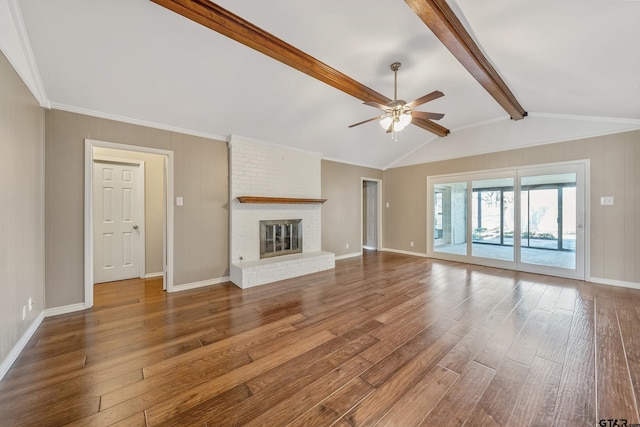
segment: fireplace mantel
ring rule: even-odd
[[[319,204],[323,203],[327,201],[327,199],[294,198],[276,197],[247,196],[246,196],[238,196],[237,199],[240,203],[269,204]]]

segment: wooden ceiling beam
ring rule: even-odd
[[[446,128],[430,120],[419,118],[414,117],[410,123],[435,134],[438,136],[442,137],[446,136],[451,132]]]
[[[485,56],[445,0],[404,0],[416,14],[431,30],[450,51],[456,58],[506,111],[514,120],[519,120],[525,117],[527,113],[517,100],[511,91]]]
[[[206,0],[150,0],[153,2],[264,54],[335,88],[364,102],[376,102],[382,104],[386,104],[392,100],[377,92],[267,32],[216,4]],[[426,120],[421,127],[443,137],[449,133],[448,129],[430,121]]]

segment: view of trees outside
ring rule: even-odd
[[[472,204],[473,232],[472,237],[474,242],[491,243],[496,244],[513,245],[514,225],[514,198],[512,189],[505,189],[512,191],[498,190],[485,191],[481,190],[472,192]],[[503,235],[500,234],[501,220],[501,210],[504,210],[503,225]]]
[[[559,187],[538,189],[521,192],[521,247],[535,247],[575,250],[576,219],[576,194],[575,187]],[[513,246],[514,228],[514,194],[511,188],[483,190],[472,191],[472,212],[473,242],[482,243],[499,244],[509,246]],[[558,248],[559,230],[558,220],[560,215],[558,201],[560,192],[562,192],[562,247]]]

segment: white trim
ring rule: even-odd
[[[590,277],[591,255],[591,201],[590,203],[591,195],[591,159],[584,159],[584,174],[583,178],[584,182],[584,222],[583,226],[584,252],[584,262],[583,269],[584,277],[586,278]]]
[[[21,67],[14,67],[14,68],[35,98],[36,98],[42,108],[50,108],[50,103],[47,97],[44,86],[39,71],[35,57],[25,24],[23,15],[18,0],[9,0],[8,4],[24,56],[26,60],[29,76],[20,75],[20,71]]]
[[[409,157],[418,151],[424,148],[425,146],[434,141],[438,138],[445,138],[434,135],[431,138],[425,141],[412,150],[393,161],[387,165],[383,167],[383,171],[391,168],[398,163]],[[451,132],[458,132],[464,130],[491,124],[502,121],[509,120],[510,118],[509,115],[483,121],[459,127],[451,130]]]
[[[355,162],[337,158],[329,157],[323,155],[322,160],[330,161],[334,162],[339,163],[355,166],[367,168],[378,170],[385,170],[378,166],[368,164]]]
[[[398,163],[411,156],[415,153],[422,149],[427,145],[436,140],[436,138],[440,138],[438,136],[434,136],[433,138],[427,140],[420,144],[415,148],[383,167],[382,170],[385,171],[388,169],[392,168]],[[405,166],[400,166],[403,167]]]
[[[407,255],[416,256],[424,258],[428,258],[428,255],[425,253],[414,252],[395,249],[389,248],[382,248],[381,251],[395,253]]]
[[[35,333],[45,317],[44,312],[40,312],[40,314],[36,317],[9,352],[0,365],[0,381],[2,380],[25,347]]]
[[[627,128],[590,133],[583,135],[543,141],[515,147],[509,147],[498,150],[479,151],[463,156],[446,157],[435,159],[434,162],[474,156],[533,147],[595,137],[609,135],[637,130],[640,126],[640,120],[636,119],[573,115],[536,112],[528,112],[528,117],[532,117],[552,119],[584,121],[593,122],[623,124],[632,126]],[[504,121],[511,120],[508,115],[467,125],[452,129],[451,132],[455,133]],[[434,137],[424,142],[414,149],[398,158],[382,168],[383,171],[393,167],[438,138]],[[400,167],[410,166],[404,165]]]
[[[470,152],[464,155],[456,155],[439,157],[427,162],[411,163],[405,164],[396,167],[406,167],[433,163],[457,159],[467,158],[489,154],[494,154],[511,151],[554,144],[571,141],[576,141],[603,136],[612,135],[640,130],[640,123],[629,123],[629,127],[610,130],[569,136],[567,137],[542,141],[534,142],[528,144],[509,147],[504,147],[497,149],[488,149]],[[391,164],[394,165],[398,163],[403,159],[409,157],[406,155]],[[391,166],[387,166],[382,170],[387,170]],[[625,121],[623,124],[627,124]]]
[[[156,272],[154,273],[149,273],[144,276],[145,279],[153,278],[157,277],[161,277],[164,276],[164,272]]]
[[[174,195],[173,162],[173,151],[160,149],[94,140],[86,138],[85,143],[85,170],[84,183],[85,187],[84,204],[84,287],[85,299],[84,304],[85,308],[93,307],[93,202],[93,147],[99,147],[161,155],[167,160],[166,183],[166,206],[165,218],[167,226],[163,245],[166,252],[165,269],[165,278],[164,283],[168,292],[173,292],[174,251],[173,247],[174,221],[173,223],[174,212],[173,199]]]
[[[210,133],[187,129],[169,125],[137,119],[119,115],[91,110],[59,103],[52,102],[49,108],[100,118],[111,120],[163,130],[194,136],[221,141],[227,141],[228,137]]]
[[[592,116],[573,115],[567,114],[541,113],[543,112],[529,112],[527,116],[535,117],[557,119],[576,120],[580,121],[601,122],[609,123],[628,124],[638,126],[640,126],[640,119],[623,118]]]
[[[590,277],[588,281],[593,283],[613,286],[629,288],[636,289],[640,289],[640,283],[610,279],[600,278],[594,277]]]
[[[213,285],[224,283],[230,281],[230,276],[223,276],[223,277],[205,280],[203,281],[193,282],[180,285],[174,285],[172,291],[173,292],[188,290],[200,288]]]
[[[362,256],[363,254],[363,252],[353,252],[355,253],[346,254],[338,256],[334,256],[336,257],[334,258],[336,261],[344,259],[352,258]]]
[[[73,304],[64,306],[45,309],[44,313],[44,317],[50,317],[55,316],[72,313],[82,311],[88,308],[84,303]]]

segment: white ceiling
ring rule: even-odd
[[[393,98],[393,75],[388,65],[396,60],[404,63],[398,74],[398,97],[408,101],[438,89],[446,96],[415,109],[446,113],[439,123],[452,131],[443,139],[413,125],[402,131],[396,143],[374,122],[350,129],[346,126],[377,115],[379,111],[323,83],[146,0],[1,0],[0,15],[11,12],[18,38],[0,30],[0,46],[18,70],[32,70],[20,73],[45,106],[226,139],[232,134],[255,140],[321,153],[325,158],[382,168],[640,128],[640,0],[448,0],[450,4],[530,116],[516,123],[479,85],[404,2],[388,0],[334,0],[310,1],[221,0],[216,3],[378,92]],[[23,29],[29,43],[15,47]],[[0,24],[10,21],[3,15]]]

